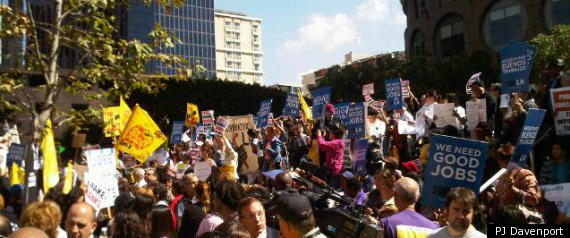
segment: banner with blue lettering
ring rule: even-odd
[[[173,121],[173,125],[171,135],[170,142],[171,146],[173,144],[180,144],[181,142],[182,133],[184,132],[184,121]]]
[[[300,105],[299,99],[297,94],[292,93],[288,93],[283,111],[283,115],[286,116],[290,116],[294,118],[298,117]]]
[[[200,134],[202,134],[206,136],[206,139],[210,139],[211,137],[211,129],[208,128],[203,125],[203,123],[198,123],[195,128],[194,131],[193,135],[194,141],[197,141]]]
[[[348,110],[350,106],[350,103],[339,103],[337,104],[333,104],[335,110],[334,115],[335,118],[339,118],[344,126],[348,125],[350,118],[349,120],[348,114]]]
[[[500,73],[502,89],[502,93],[507,94],[515,92],[529,92],[529,77],[535,55],[537,51],[536,47],[531,46],[526,42],[514,42],[509,45],[502,48],[500,52],[501,58],[501,69]]]
[[[509,162],[508,169],[514,169],[523,168],[526,163],[528,159],[535,140],[546,111],[539,109],[531,109],[528,113],[520,135],[513,153]]]
[[[360,138],[365,137],[365,130],[366,110],[365,103],[361,102],[353,104],[349,107],[348,112],[349,121],[346,125],[348,132],[348,138]]]
[[[477,194],[482,181],[483,173],[488,146],[487,142],[445,136],[437,134],[433,134],[431,140],[427,165],[424,174],[424,183],[421,195],[421,204],[440,208],[444,207],[447,192],[452,188],[462,186],[470,189]]]
[[[260,107],[258,114],[257,123],[256,127],[261,129],[266,127],[268,124],[268,116],[271,110],[272,99],[268,99],[261,102]]]
[[[355,172],[361,176],[365,176],[366,174],[366,156],[368,145],[368,139],[365,138],[363,139],[355,142],[354,145],[352,155],[353,160],[355,160],[354,164],[354,168]]]
[[[313,91],[313,102],[312,106],[313,118],[316,119],[323,116],[323,112],[325,111],[323,107],[327,104],[331,102],[330,97],[331,87],[322,87],[324,88],[320,88]]]
[[[7,157],[6,164],[6,165],[11,171],[12,163],[14,162],[20,166],[22,166],[22,161],[24,160],[26,149],[26,145],[24,144],[11,143]]]
[[[397,78],[399,79],[393,79],[387,80],[385,81],[386,93],[386,98],[387,104],[386,106],[387,110],[398,110],[402,109],[404,105],[403,102],[402,98],[401,79]]]

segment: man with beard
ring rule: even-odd
[[[445,211],[447,215],[447,225],[435,231],[427,237],[445,237],[458,237],[473,238],[486,237],[486,235],[475,229],[472,225],[474,210],[478,208],[478,200],[474,192],[467,188],[463,187],[457,187],[450,190],[447,195],[445,205]]]

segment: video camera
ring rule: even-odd
[[[306,184],[308,188],[314,187],[310,190],[300,190],[301,194],[309,198],[314,211],[317,225],[323,234],[333,237],[375,237],[382,238],[384,233],[383,229],[379,228],[374,224],[369,223],[364,216],[366,207],[361,205],[357,205],[353,199],[341,195],[326,183],[309,172],[301,171],[300,176],[293,178],[298,182]],[[337,207],[329,208],[329,200],[333,200],[339,204]]]

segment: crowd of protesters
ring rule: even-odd
[[[487,223],[499,223],[526,224],[531,223],[570,224],[570,218],[545,197],[540,185],[570,183],[570,166],[567,150],[570,141],[556,136],[552,128],[554,113],[549,104],[549,89],[570,86],[570,74],[564,71],[564,61],[556,60],[549,64],[542,76],[538,86],[531,85],[530,92],[511,94],[510,109],[500,108],[501,84],[486,85],[481,78],[471,84],[471,100],[486,99],[486,120],[473,128],[466,126],[465,110],[455,93],[442,94],[432,89],[418,98],[411,93],[403,110],[388,111],[370,106],[367,111],[367,137],[369,141],[366,159],[366,176],[361,176],[352,169],[351,152],[354,140],[346,139],[346,127],[334,114],[333,104],[326,104],[324,118],[306,119],[302,113],[296,118],[282,116],[274,119],[271,125],[260,130],[250,129],[248,133],[250,139],[246,144],[257,157],[259,170],[245,174],[240,154],[244,146],[217,134],[199,135],[198,140],[171,146],[163,163],[150,159],[145,162],[129,168],[120,165],[117,171],[120,194],[111,208],[97,211],[84,200],[87,186],[79,177],[69,193],[63,193],[64,180],[48,191],[41,201],[23,205],[22,185],[2,186],[0,201],[0,237],[109,237],[120,238],[157,237],[326,237],[325,232],[319,229],[312,202],[301,192],[309,188],[293,178],[310,167],[316,168],[313,174],[356,204],[364,207],[366,221],[382,229],[386,237],[485,237]],[[423,184],[423,172],[427,162],[431,135],[436,134],[475,139],[489,143],[483,178],[484,182],[507,165],[513,152],[528,111],[534,107],[547,110],[533,149],[534,158],[525,168],[511,170],[500,177],[497,184],[476,195],[476,191],[461,187],[453,188],[447,194],[445,206],[442,210],[419,203]],[[438,115],[424,113],[424,108],[436,103],[454,103],[455,124],[439,128],[434,125]],[[201,150],[201,160],[209,162],[212,173],[202,182],[194,172],[193,160],[189,155],[190,148]],[[398,135],[398,123],[423,124],[426,130],[408,135]],[[279,171],[275,176],[267,175],[272,171]],[[342,209],[343,204],[332,204]]]

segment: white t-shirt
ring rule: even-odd
[[[374,119],[376,120],[372,123],[371,124],[369,120],[366,121],[368,130],[367,133],[370,138],[373,136],[374,136],[377,138],[382,138],[385,134],[386,129],[386,125],[384,121],[378,119]]]

